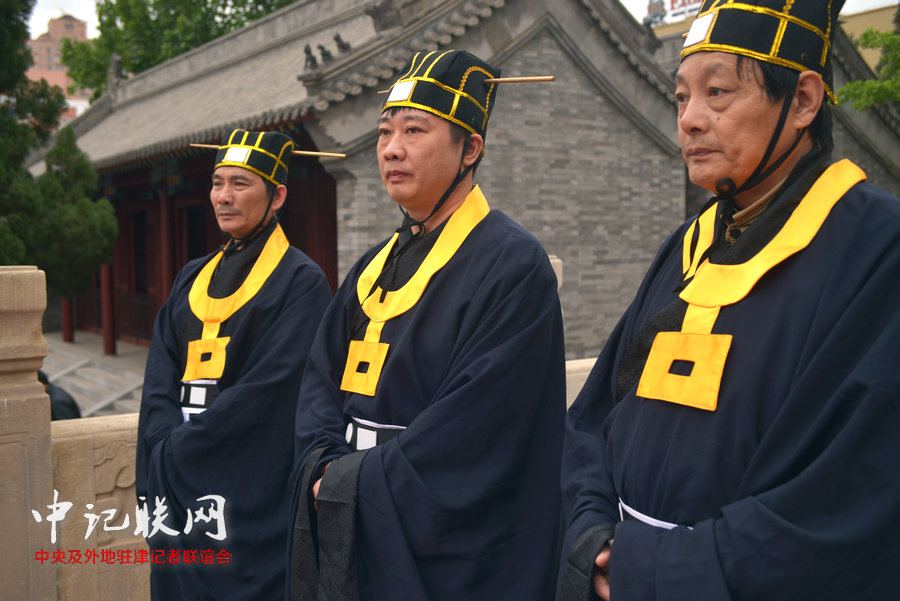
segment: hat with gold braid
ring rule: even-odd
[[[277,131],[251,132],[240,129],[235,129],[223,139],[218,149],[215,164],[216,169],[222,166],[237,166],[248,170],[259,175],[266,180],[276,185],[284,185],[287,181],[290,159],[295,143],[289,136]]]
[[[833,90],[831,41],[844,0],[704,0],[699,10],[698,15],[686,37],[681,54],[682,59],[698,51],[714,51],[742,55],[798,71],[812,70],[820,74],[825,84],[827,96],[833,103],[837,103]]]
[[[497,83],[485,83],[484,79],[492,79],[500,77],[500,69],[492,66],[466,51],[457,50],[417,52],[403,68],[400,76],[393,85],[382,110],[398,107],[414,108],[429,112],[460,126],[470,133],[485,136],[490,113],[493,107],[497,87]]]

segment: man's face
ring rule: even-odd
[[[729,53],[713,52],[699,52],[687,57],[680,65],[676,78],[676,98],[678,109],[678,133],[684,160],[688,168],[691,181],[711,192],[716,192],[716,186],[723,178],[731,178],[738,187],[753,173],[763,156],[776,127],[781,109],[781,102],[772,102],[767,97],[755,64],[746,63],[741,77],[737,70],[737,56]],[[789,128],[785,127],[771,159],[777,158],[793,140]]]
[[[379,167],[383,183],[390,197],[407,210],[413,218],[422,219],[426,217],[459,172],[463,140],[453,141],[450,123],[430,113],[416,109],[402,109],[392,114],[385,111],[379,121],[379,136],[377,148]]]
[[[249,236],[264,217],[268,205],[267,190],[263,179],[258,175],[240,167],[232,166],[222,166],[216,169],[212,177],[212,186],[210,192],[210,198],[220,229],[227,234],[237,239]],[[273,202],[273,210],[277,208]]]

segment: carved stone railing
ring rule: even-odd
[[[149,564],[130,561],[148,546],[140,535],[134,534],[136,526],[134,479],[137,414],[51,422],[49,400],[36,376],[48,349],[40,325],[46,305],[45,274],[34,267],[0,267],[0,475],[0,597],[6,601],[142,601],[149,598]],[[101,516],[91,533],[86,513]],[[129,526],[120,529],[125,515],[129,515]],[[113,518],[106,522],[109,509],[116,509]]]
[[[65,553],[67,559],[80,558],[58,566],[59,600],[136,601],[149,599],[149,559],[145,554],[148,548],[142,534],[135,534],[137,523],[135,484],[135,462],[138,413],[52,422],[54,487],[65,500],[73,504],[68,516],[59,526],[57,547]],[[93,528],[85,514],[96,516]]]
[[[48,601],[56,599],[55,566],[37,563],[34,559],[36,553],[48,546],[47,538],[31,518],[30,509],[48,504],[52,489],[50,414],[49,400],[35,374],[48,350],[41,331],[41,319],[46,306],[45,274],[34,267],[0,266],[0,475],[0,582],[2,599],[14,601]]]

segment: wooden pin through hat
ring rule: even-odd
[[[555,81],[555,76],[528,76],[518,77],[496,78],[483,79],[483,83],[489,84],[498,83],[521,83],[544,82],[550,82]],[[390,92],[390,90],[379,90],[377,94],[385,94]]]
[[[323,152],[315,151],[292,150],[292,155],[339,158],[346,158],[346,154],[340,153]],[[219,149],[220,145],[191,143],[189,146],[197,148],[215,149]]]
[[[499,83],[521,83],[544,82],[550,82],[555,81],[555,76],[524,76],[522,77],[492,78],[484,79],[483,82],[488,84]]]

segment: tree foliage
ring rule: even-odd
[[[46,170],[36,181],[37,194],[27,210],[10,217],[10,221],[19,231],[28,232],[24,239],[27,258],[46,272],[48,286],[65,298],[84,293],[89,287],[92,277],[103,263],[109,261],[113,243],[118,233],[117,223],[112,205],[107,199],[93,200],[97,177],[86,154],[77,147],[75,133],[67,126],[58,132],[55,143],[45,156]]]
[[[856,109],[861,111],[878,104],[892,105],[896,110],[900,110],[900,8],[898,8],[893,19],[894,28],[892,32],[879,32],[869,28],[855,41],[859,47],[882,50],[881,58],[875,68],[876,79],[850,81],[840,88],[839,97],[841,101],[851,101]]]
[[[49,86],[46,81],[32,82],[24,76],[33,61],[27,43],[29,36],[27,23],[35,0],[4,0],[0,5],[0,77],[0,264],[20,264],[28,259],[22,232],[13,227],[9,216],[26,211],[37,196],[37,187],[31,176],[23,167],[27,153],[38,145],[45,142],[58,123],[59,115],[66,103],[61,89]]]
[[[82,292],[89,286],[92,275],[108,257],[117,232],[117,224],[112,207],[107,200],[93,201],[97,177],[86,155],[77,148],[74,132],[69,127],[58,131],[55,143],[45,156],[46,170],[36,181],[23,166],[28,152],[48,140],[59,121],[59,116],[66,103],[61,88],[49,86],[46,81],[32,82],[24,76],[33,61],[26,42],[29,38],[27,23],[35,0],[4,0],[0,5],[0,107],[0,264],[35,264],[46,272],[48,286],[63,296],[73,296]]]
[[[64,41],[62,61],[69,69],[69,75],[74,81],[73,88],[93,88],[95,98],[105,91],[108,71],[114,53],[121,60],[119,77],[125,73],[136,74],[243,26],[288,4],[294,0],[252,0],[248,2],[237,0],[97,0],[99,38],[89,42]]]

